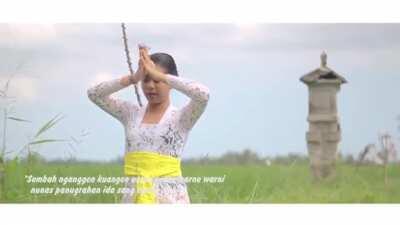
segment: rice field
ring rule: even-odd
[[[400,165],[390,165],[388,169],[388,184],[384,184],[384,171],[382,167],[373,165],[356,167],[348,164],[337,164],[337,178],[331,181],[316,183],[312,182],[309,169],[307,164],[301,163],[288,166],[280,165],[263,166],[259,165],[183,165],[183,173],[185,177],[193,177],[202,178],[202,182],[196,182],[192,180],[188,184],[191,203],[400,203]],[[95,177],[102,176],[123,177],[122,165],[116,164],[84,164],[80,163],[66,164],[38,164],[30,167],[15,160],[7,162],[5,167],[6,171],[4,182],[4,188],[1,192],[0,202],[6,203],[120,203],[120,194],[41,194],[30,194],[32,187],[55,187],[61,185],[57,184],[34,185],[28,184],[25,175],[30,174],[34,176],[49,176],[65,177],[69,176],[82,177]],[[219,177],[220,181],[205,182],[203,177]],[[94,184],[93,187],[104,188],[102,184]],[[67,185],[64,187],[77,187],[77,185]],[[114,184],[114,188],[123,187]]]

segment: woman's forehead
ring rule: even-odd
[[[156,69],[164,73],[168,72],[167,71],[166,68],[165,68],[162,66],[158,64],[155,64]]]

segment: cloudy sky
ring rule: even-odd
[[[249,147],[264,156],[293,152],[306,154],[305,132],[308,128],[306,120],[308,95],[306,86],[298,80],[302,75],[318,67],[320,63],[320,54],[324,49],[328,55],[328,66],[348,79],[349,83],[342,86],[338,99],[343,139],[339,147],[344,154],[357,154],[366,144],[377,142],[378,131],[387,131],[398,138],[396,117],[400,112],[398,101],[400,78],[400,24],[198,24],[156,24],[134,23],[126,25],[133,59],[137,60],[136,44],[143,42],[151,47],[151,52],[167,52],[174,56],[181,76],[200,81],[211,89],[211,97],[207,109],[192,131],[183,156],[185,158],[208,155],[217,156],[229,150],[239,151]],[[0,24],[0,88],[4,86],[7,79],[13,74],[9,94],[15,97],[13,116],[28,119],[30,123],[9,121],[7,132],[7,150],[19,150],[44,123],[59,113],[65,116],[44,138],[77,139],[77,142],[53,143],[35,149],[48,158],[65,158],[72,155],[80,159],[107,160],[121,156],[124,151],[124,133],[120,123],[90,102],[86,93],[87,88],[101,81],[120,77],[128,73],[122,42],[120,23],[102,24]],[[135,102],[133,87],[118,92],[115,96]],[[173,94],[173,103],[181,107],[188,99],[176,90]],[[1,108],[7,103],[2,99]]]

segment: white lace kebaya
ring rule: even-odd
[[[145,150],[159,153],[178,158],[181,158],[189,133],[206,108],[209,98],[209,89],[201,83],[191,80],[167,74],[166,79],[168,85],[189,97],[190,101],[182,108],[178,108],[170,104],[158,124],[141,123],[145,113],[146,106],[140,107],[137,104],[110,96],[112,94],[128,86],[123,86],[120,82],[120,78],[102,82],[92,87],[87,90],[88,96],[92,102],[121,122],[124,127],[125,133],[125,153],[129,151]],[[166,179],[158,178],[154,179],[154,186],[158,203],[190,203],[187,187],[183,177],[176,177]],[[125,193],[122,198],[122,203],[132,203],[132,193]],[[135,182],[133,181],[126,184],[126,187],[130,188],[134,187]]]

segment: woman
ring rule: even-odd
[[[139,45],[139,56],[138,69],[134,75],[129,75],[101,83],[88,89],[88,95],[91,101],[120,121],[124,125],[126,139],[124,165],[125,175],[133,177],[126,185],[133,190],[133,194],[125,193],[122,198],[122,202],[127,203],[131,202],[140,203],[190,203],[187,187],[180,170],[180,159],[190,131],[206,108],[209,98],[209,88],[197,82],[179,77],[173,57],[165,53],[156,53],[149,56],[147,48]],[[134,103],[111,97],[111,94],[141,81],[141,86],[148,103],[144,107],[140,107]],[[170,103],[170,88],[175,89],[189,97],[190,101],[186,105],[179,109]]]

